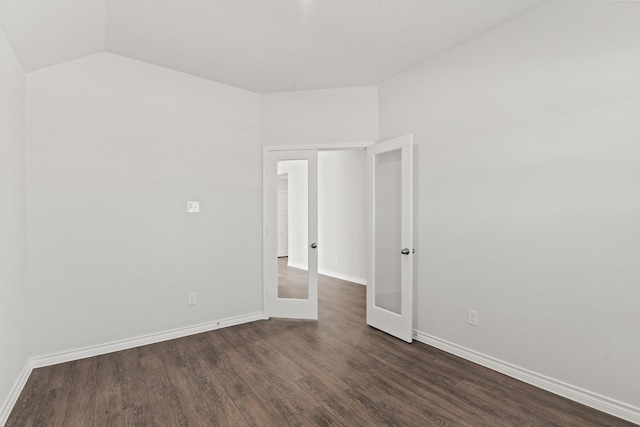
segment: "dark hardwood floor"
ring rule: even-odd
[[[407,344],[365,325],[365,287],[321,276],[319,321],[272,319],[34,370],[8,421],[7,426],[271,426],[444,426],[627,426],[631,424],[525,384],[420,343]]]

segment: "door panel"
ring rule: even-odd
[[[412,215],[413,211],[412,144],[412,137],[409,135],[376,144],[367,148],[368,193],[369,269],[367,292],[367,320],[368,324],[406,341],[412,342],[413,278],[413,244]]]
[[[295,151],[277,151],[268,153],[267,177],[268,181],[268,212],[267,301],[268,317],[279,317],[317,319],[317,150],[297,150]],[[284,252],[280,246],[279,237],[283,218],[287,218],[287,256],[281,256]],[[277,178],[287,175],[287,201],[282,199],[282,180]]]

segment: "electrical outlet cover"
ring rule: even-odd
[[[196,303],[196,293],[194,292],[188,294],[188,305],[195,305]]]

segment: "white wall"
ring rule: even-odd
[[[265,146],[342,143],[369,142],[377,140],[378,126],[377,87],[371,86],[350,88],[276,93],[261,96],[261,143]]]
[[[308,165],[306,160],[286,160],[278,162],[278,174],[287,174],[288,180],[288,265],[300,269],[307,269],[308,261],[309,241],[308,234]]]
[[[318,156],[318,199],[319,205],[318,220],[319,246],[318,251],[320,273],[353,281],[362,284],[366,283],[367,264],[366,205],[366,150],[356,151],[319,151]]]
[[[422,332],[604,396],[640,408],[640,384],[638,380],[640,300],[640,119],[640,2],[551,2],[453,49],[382,84],[379,89],[381,139],[413,132],[418,153],[418,279],[416,328]],[[479,310],[479,327],[466,324],[467,308]]]
[[[98,54],[29,74],[27,80],[27,195],[29,308],[33,341],[32,354],[41,355],[262,311],[262,278],[261,245],[255,241],[261,234],[261,151],[259,139],[259,95],[111,54]],[[187,200],[201,202],[200,214],[186,214]],[[197,306],[187,306],[187,292],[197,292]]]
[[[318,157],[318,268],[320,273],[362,284],[366,283],[366,185],[366,159],[364,150],[356,151],[319,151]],[[301,161],[285,161],[279,163],[278,174],[287,173],[289,178],[289,242],[288,265],[306,270],[308,259],[308,232],[307,219],[308,215],[307,202],[308,195],[307,170]]]
[[[288,222],[288,213],[289,209],[288,204],[288,174],[279,174],[277,181],[277,190],[278,194],[277,198],[278,210],[277,208],[278,246],[278,257],[284,257],[288,256],[289,236],[288,230],[289,226]]]
[[[26,291],[25,256],[25,176],[24,115],[25,93],[25,73],[2,29],[0,29],[0,425],[8,415],[8,401],[11,392],[18,379],[27,359],[27,344],[25,322],[28,305],[25,300]]]

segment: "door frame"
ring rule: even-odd
[[[374,144],[373,140],[372,142],[337,143],[321,144],[279,145],[277,146],[263,146],[263,220],[262,235],[263,257],[263,268],[262,281],[263,292],[262,296],[263,300],[263,319],[269,319],[268,298],[267,292],[268,286],[268,261],[269,263],[268,242],[269,237],[268,228],[268,211],[269,189],[268,168],[269,152],[282,151],[311,150],[324,151],[357,150],[366,150],[367,147]],[[277,230],[274,230],[271,235],[277,236]]]

